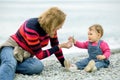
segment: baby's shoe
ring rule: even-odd
[[[89,61],[88,65],[83,69],[87,72],[90,72],[94,70],[96,67],[95,66],[95,62],[96,61],[93,60]]]
[[[68,70],[72,72],[74,72],[79,71],[76,65],[75,64],[71,64],[69,69]]]
[[[95,72],[97,69],[97,67],[95,65],[92,70],[91,71],[91,72]]]
[[[70,61],[66,60],[64,62],[65,69],[69,71],[74,72],[79,71],[76,65],[75,64],[71,64]]]

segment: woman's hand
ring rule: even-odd
[[[67,48],[68,49],[72,47],[72,43],[69,41],[65,43],[63,43],[58,45],[59,48]]]

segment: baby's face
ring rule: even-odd
[[[88,30],[88,40],[91,42],[97,42],[100,38],[100,34],[96,31],[94,27],[90,30]]]

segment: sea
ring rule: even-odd
[[[88,27],[94,24],[98,24],[102,25],[104,30],[104,34],[102,38],[102,40],[105,40],[109,45],[111,49],[113,49],[120,48],[120,7],[120,0],[0,0],[0,44],[1,44],[6,41],[9,36],[15,33],[23,22],[28,19],[40,16],[44,11],[51,7],[55,7],[54,6],[59,8],[63,11],[64,11],[67,16],[64,24],[60,30],[58,31],[58,35],[60,43],[67,42],[69,36],[74,36],[75,39],[81,41],[86,41],[87,39],[87,37]],[[62,50],[66,53],[78,52],[83,50],[81,49],[79,49],[73,46],[71,49],[64,49]]]

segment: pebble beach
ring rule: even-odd
[[[60,63],[58,61],[54,55],[53,55],[50,57],[43,60],[42,61],[44,65],[44,69],[42,73],[36,75],[34,74],[35,75],[30,75],[16,74],[15,79],[13,80],[120,80],[120,56],[119,58],[120,54],[120,49],[115,49],[117,50],[113,50],[111,55],[110,60],[111,63],[109,67],[107,68],[102,68],[99,70],[98,71],[89,73],[84,71],[85,70],[80,70],[73,72],[67,71],[65,68],[61,67]],[[70,60],[71,63],[75,63],[75,62],[88,56],[87,54],[80,55],[76,53],[71,53],[73,54],[66,54],[64,55],[66,59]]]
[[[6,41],[10,35],[14,34],[18,29],[22,23],[26,20],[30,18],[38,17],[43,11],[53,6],[57,6],[58,7],[66,13],[67,17],[62,29],[58,33],[60,43],[65,42],[68,38],[69,36],[73,36],[78,40],[82,41],[86,40],[88,27],[96,23],[101,24],[104,28],[104,33],[103,40],[107,41],[107,42],[110,46],[111,49],[113,49],[112,52],[110,59],[111,64],[108,68],[104,68],[97,71],[96,72],[88,73],[83,70],[81,70],[74,72],[67,71],[65,68],[61,67],[61,65],[54,55],[53,55],[48,58],[42,60],[42,61],[44,65],[44,69],[41,74],[28,75],[18,74],[16,73],[14,80],[120,80],[120,44],[120,37],[119,39],[120,33],[120,21],[120,15],[119,17],[120,11],[120,0],[0,0],[0,19],[0,44]],[[73,49],[66,50],[68,51],[64,54],[64,57],[70,61],[72,63],[74,63],[88,56],[87,52],[78,52],[81,51],[73,47]]]

